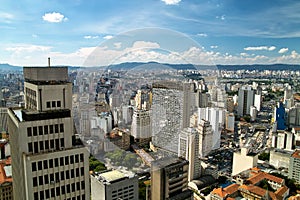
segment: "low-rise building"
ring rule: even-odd
[[[0,160],[0,200],[12,200],[13,198],[13,191],[12,180],[13,182],[12,176],[11,163],[11,159],[9,158],[5,160]]]
[[[114,170],[95,175],[95,174],[91,175],[91,188],[92,200],[99,200],[97,199],[106,200],[129,200],[138,199],[138,177],[136,176],[129,176],[119,171],[115,170]]]

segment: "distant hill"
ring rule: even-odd
[[[218,65],[214,66],[206,65],[179,64],[172,64],[152,62],[128,62],[124,63],[111,65],[107,67],[102,66],[100,67],[88,67],[72,66],[68,66],[69,70],[86,69],[90,69],[105,68],[113,70],[127,70],[138,69],[140,70],[144,68],[154,70],[156,69],[169,68],[177,70],[198,70],[196,69],[203,70],[210,69],[229,70],[233,71],[240,70],[294,70],[299,70],[300,72],[300,63],[299,65],[295,64],[273,64],[267,65],[263,64],[243,65]],[[0,64],[0,71],[22,71],[23,67],[19,66],[15,66],[7,64]]]
[[[23,67],[21,66],[15,66],[8,64],[0,64],[0,71],[22,71],[23,69]],[[68,67],[69,70],[76,70],[81,68],[82,67],[74,66],[65,66]],[[50,66],[53,67],[57,67],[55,66]]]
[[[0,70],[7,71],[22,71],[23,69],[23,67],[10,65],[8,64],[0,64]]]

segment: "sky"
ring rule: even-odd
[[[42,66],[47,65],[47,58],[51,57],[51,65],[92,66],[102,66],[124,62],[149,61],[168,63],[215,64],[272,64],[276,63],[295,64],[300,64],[300,1],[294,0],[122,0],[108,0],[26,0],[18,1],[0,0],[0,34],[1,38],[0,53],[0,63],[6,63],[19,66]]]

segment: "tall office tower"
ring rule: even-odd
[[[91,182],[92,200],[127,200],[131,200],[139,199],[138,196],[139,191],[138,184],[138,177],[136,176],[128,176],[121,172],[116,170],[112,170],[114,171],[105,172],[98,175],[91,175]]]
[[[151,200],[192,200],[193,198],[192,191],[188,190],[188,165],[189,165],[188,161],[181,158],[174,158],[170,157],[168,158],[164,158],[156,160],[151,163]]]
[[[189,161],[188,180],[189,182],[200,177],[201,175],[201,166],[199,156],[199,135],[198,131],[194,128],[186,128],[181,131],[181,132],[179,136],[179,140],[178,157],[180,157],[184,158]]]
[[[257,111],[260,111],[261,107],[262,97],[260,94],[255,94],[254,99],[254,106],[256,107]]]
[[[150,111],[148,110],[139,110],[135,109],[133,113],[131,130],[131,134],[135,139],[135,140],[139,145],[143,145],[148,144],[151,140],[151,132],[152,134],[151,128],[152,128],[151,124],[150,115]]]
[[[208,107],[209,105],[209,97],[210,97],[209,93],[199,93],[199,106],[197,106],[201,108]]]
[[[226,121],[225,126],[226,130],[231,131],[229,132],[234,132],[235,118],[234,113],[226,113]]]
[[[211,126],[209,122],[210,121],[207,121],[202,119],[199,123],[197,129],[197,130],[199,133],[199,155],[200,157],[204,157],[208,155],[211,151],[212,150],[213,138],[213,134]]]
[[[237,109],[238,115],[242,116],[250,114],[250,106],[252,106],[254,102],[254,90],[249,86],[243,86],[243,87],[239,89],[238,94],[238,111]]]
[[[27,200],[50,199],[90,199],[89,180],[89,164],[88,160],[89,154],[86,149],[79,140],[75,138],[74,131],[72,109],[72,85],[68,80],[68,74],[67,67],[25,67],[23,70],[24,74],[25,108],[11,108],[7,111],[9,115],[8,128],[10,134],[14,199]]]
[[[295,139],[293,136],[293,133],[286,131],[278,130],[277,132],[272,134],[272,147],[275,148],[288,150],[292,150]]]
[[[297,150],[291,155],[290,160],[290,164],[288,170],[289,168],[288,173],[288,178],[293,179],[299,184],[300,182],[300,172],[299,174],[300,168],[300,150]]]
[[[275,106],[275,116],[274,118],[276,122],[277,128],[277,130],[285,130],[286,127],[285,122],[285,110],[284,106],[282,102],[281,102],[279,103],[278,104],[276,108]],[[290,111],[288,115],[289,117],[290,115]]]
[[[212,128],[213,135],[212,142],[212,150],[220,148],[221,132],[225,122],[225,110],[222,108],[210,108],[206,107],[208,108],[199,108],[198,111],[198,123],[200,123],[200,120],[203,119],[209,122]]]
[[[287,115],[287,124],[289,128],[291,128],[295,127],[300,126],[300,105],[298,102],[297,104],[289,109]]]
[[[152,119],[152,141],[155,146],[177,153],[178,149],[178,136],[181,130],[189,126],[189,120],[191,113],[191,100],[190,102],[191,94],[191,83],[186,83],[170,81],[162,81],[153,84],[153,100],[151,111],[152,111],[151,121]]]

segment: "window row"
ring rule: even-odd
[[[85,188],[85,184],[84,181],[79,182],[66,185],[62,185],[64,186],[48,189],[44,190],[46,191],[35,192],[34,195],[34,200],[45,199],[47,199],[55,197],[59,197],[62,195],[64,195],[73,192],[86,189]],[[76,197],[69,198],[66,200],[86,200],[85,198],[85,194],[81,194],[83,195],[79,195]]]
[[[32,96],[36,97],[36,91],[32,90],[28,88],[25,89],[26,94]]]
[[[54,173],[43,175],[37,177],[33,177],[33,187],[42,186],[40,185],[54,184],[59,182],[65,180],[71,179],[77,177],[84,176],[84,167],[79,168],[73,169]]]
[[[36,142],[29,142],[28,145],[28,152],[31,153],[38,153],[42,151],[55,150],[61,150],[65,145],[64,138],[59,138],[61,139],[54,139]]]
[[[27,127],[27,135],[28,137],[40,135],[44,135],[56,133],[60,133],[64,132],[64,124],[60,123],[62,124],[47,125],[41,126]]]
[[[39,170],[47,169],[60,166],[63,166],[76,163],[83,162],[84,162],[84,155],[82,154],[78,154],[74,155],[68,156],[63,157],[46,160],[36,162],[32,162],[32,172]],[[75,173],[77,174],[77,172]],[[77,177],[77,175],[75,176]]]
[[[54,108],[58,107],[59,109],[61,106],[61,101],[47,101],[46,103],[46,107],[49,108]]]

